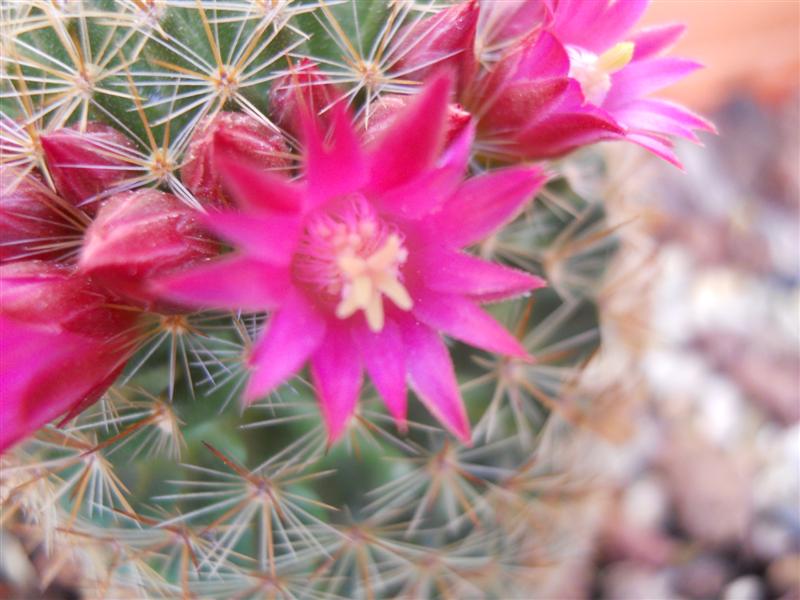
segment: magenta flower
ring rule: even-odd
[[[579,83],[586,105],[601,109],[625,129],[625,137],[675,165],[681,165],[674,153],[671,138],[676,137],[698,142],[695,130],[715,132],[712,124],[681,106],[664,100],[652,99],[649,95],[685,77],[702,66],[695,62],[679,58],[662,56],[680,36],[684,28],[680,25],[670,25],[647,29],[634,34],[629,32],[645,11],[649,0],[600,0],[589,2],[582,0],[554,0],[553,21],[549,28],[565,47],[569,57],[569,76]]]
[[[85,278],[74,274],[70,268],[39,261],[8,263],[0,267],[0,353],[2,360],[0,371],[0,452],[64,413],[70,417],[101,396],[120,372],[133,349],[136,313],[110,307],[104,293]]]
[[[600,141],[622,139],[625,131],[608,113],[586,102],[577,82],[569,77],[570,60],[562,44],[548,31],[537,31],[519,40],[474,86],[465,100],[465,104],[478,120],[478,139],[477,150],[484,155],[513,160],[523,158],[536,160],[561,156],[579,147]]]
[[[543,285],[538,277],[479,259],[462,251],[512,219],[546,179],[536,167],[507,168],[463,181],[472,135],[471,126],[442,154],[451,84],[445,76],[434,79],[374,143],[364,149],[345,109],[339,104],[330,111],[331,131],[321,131],[319,120],[303,118],[304,178],[292,181],[230,159],[222,138],[216,151],[218,165],[242,211],[216,213],[207,220],[210,228],[237,248],[236,254],[163,280],[160,289],[171,299],[196,306],[274,311],[250,358],[252,372],[244,397],[248,403],[276,389],[308,361],[331,443],[340,437],[356,406],[365,370],[400,426],[405,422],[407,380],[432,413],[461,440],[470,440],[469,423],[442,333],[488,351],[524,358],[528,355],[517,340],[479,307],[480,303],[511,297]]]

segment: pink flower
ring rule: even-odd
[[[473,49],[479,13],[478,0],[468,0],[444,9],[429,17],[415,21],[403,28],[394,38],[394,44],[390,51],[394,58],[393,69],[403,77],[418,81],[422,81],[432,73],[448,65],[456,75],[456,89],[461,90],[472,78],[477,68],[477,63]]]
[[[599,0],[588,2],[581,0],[554,0],[553,21],[549,28],[566,48],[569,58],[569,76],[579,83],[586,105],[602,109],[625,129],[625,138],[638,144],[675,165],[681,166],[673,151],[671,138],[676,137],[698,142],[695,130],[715,132],[712,124],[677,104],[648,97],[653,93],[685,77],[700,67],[698,63],[685,59],[661,56],[676,41],[684,29],[682,25],[669,25],[644,30],[632,35],[630,31],[646,9],[649,0]]]
[[[464,102],[478,120],[478,135],[477,152],[502,159],[540,159],[557,157],[585,145],[605,140],[621,139],[625,132],[609,114],[585,102],[578,83],[569,78],[570,62],[566,50],[553,35],[545,31],[532,33],[518,41],[473,87]]]
[[[265,169],[276,169],[288,167],[289,163],[288,153],[289,149],[283,136],[255,118],[247,114],[230,112],[220,112],[212,118],[207,117],[199,123],[187,149],[185,163],[181,170],[181,179],[188,189],[204,204],[212,204],[223,205],[228,203],[219,175],[214,165],[213,152],[213,140],[215,135],[224,135],[229,137],[228,147],[234,152],[238,152],[242,159],[255,162]]]
[[[198,213],[173,195],[151,189],[142,189],[115,195],[104,204],[85,233],[79,264],[80,271],[113,293],[129,302],[148,309],[169,310],[169,306],[157,302],[149,286],[151,279],[185,268],[193,262],[216,255],[216,245],[204,237]],[[239,146],[235,145],[231,155],[238,159]]]
[[[308,362],[331,442],[338,439],[355,409],[365,370],[396,420],[403,426],[406,415],[406,380],[435,416],[462,440],[470,440],[469,424],[442,333],[488,351],[524,358],[528,355],[517,340],[479,307],[479,303],[508,298],[543,285],[539,277],[478,259],[462,251],[512,219],[545,180],[540,169],[528,167],[507,168],[463,181],[472,135],[470,127],[442,154],[451,84],[447,78],[440,77],[432,81],[373,145],[363,148],[343,106],[333,108],[329,135],[310,117],[304,118],[304,178],[295,182],[231,160],[223,142],[217,150],[219,167],[243,212],[222,212],[208,218],[208,226],[238,248],[234,255],[162,281],[161,290],[171,299],[197,306],[275,311],[250,356],[252,374],[244,395],[248,403],[274,390]]]
[[[39,261],[27,261],[0,266],[0,354],[2,358],[0,369],[0,452],[67,411],[69,418],[100,397],[120,372],[133,349],[132,341],[135,335],[135,313],[106,306],[106,296],[85,278],[74,274],[69,268]]]
[[[57,190],[62,197],[92,216],[98,211],[105,193],[131,175],[132,163],[121,158],[129,154],[135,158],[133,143],[127,136],[108,125],[97,122],[89,122],[85,131],[81,132],[73,126],[58,130],[41,136],[41,143],[47,167]]]

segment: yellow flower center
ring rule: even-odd
[[[599,56],[582,48],[568,45],[567,50],[570,60],[570,67],[569,76],[578,81],[581,86],[586,102],[597,105],[601,105],[611,87],[611,75],[625,67],[632,60],[635,47],[632,42],[620,42]]]
[[[325,213],[314,218],[307,228],[294,263],[295,276],[335,305],[334,312],[339,319],[346,319],[363,310],[368,327],[374,332],[382,331],[385,321],[384,296],[401,310],[410,310],[414,304],[403,283],[400,270],[408,256],[401,234],[375,216],[365,201],[358,199],[347,204],[343,210]]]

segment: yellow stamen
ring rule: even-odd
[[[359,257],[349,248],[337,258],[337,265],[347,282],[341,290],[341,299],[335,310],[336,317],[343,319],[351,316],[358,310],[363,310],[369,327],[374,332],[382,331],[385,321],[383,302],[384,295],[402,310],[410,310],[414,304],[408,292],[398,278],[397,267],[407,259],[407,253],[399,237],[393,234],[388,236],[383,245],[366,258]]]
[[[597,67],[608,74],[618,71],[623,68],[632,60],[634,52],[635,46],[633,42],[620,42],[599,56],[597,62]]]

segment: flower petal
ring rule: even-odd
[[[645,132],[632,132],[626,136],[626,139],[639,145],[682,170],[684,170],[684,168],[674,151],[672,142],[669,140],[656,135],[652,135]]]
[[[282,214],[245,214],[238,212],[216,211],[203,215],[206,227],[221,237],[250,253],[258,256],[259,260],[272,264],[284,266],[289,264],[302,230],[302,221],[297,216]]]
[[[437,333],[427,326],[412,319],[404,319],[401,324],[401,328],[407,352],[407,366],[410,382],[418,397],[433,415],[458,438],[468,445],[471,439],[469,420],[461,397],[452,362],[446,347]]]
[[[345,430],[347,424],[355,410],[362,382],[362,367],[348,329],[341,326],[335,327],[329,326],[323,341],[311,359],[311,374],[317,392],[328,433],[328,444],[331,445],[339,439]]]
[[[367,175],[365,158],[362,153],[359,137],[354,128],[349,114],[343,103],[338,103],[330,109],[330,128],[328,132],[320,130],[322,123],[314,114],[313,118],[304,113],[304,140],[305,170],[309,200],[312,207],[337,196],[358,190],[363,185]]]
[[[618,0],[612,3],[607,0],[559,0],[555,12],[555,17],[552,29],[563,43],[579,45],[596,53],[600,53],[621,39],[641,17],[647,7],[648,0]]]
[[[405,429],[406,425],[407,404],[405,354],[402,336],[398,326],[393,320],[387,320],[380,332],[374,333],[366,327],[356,327],[353,331],[354,339],[367,372],[388,409],[401,429]]]
[[[300,292],[294,291],[288,295],[282,307],[272,315],[263,333],[253,349],[250,361],[253,371],[244,394],[244,401],[248,404],[270,393],[300,369],[307,360],[319,347],[325,334],[326,322]]]
[[[424,172],[407,183],[383,193],[374,203],[386,211],[406,219],[418,219],[439,209],[444,201],[450,197],[464,178],[474,133],[474,124],[469,124],[457,137],[444,153],[435,168]]]
[[[668,24],[643,29],[637,32],[631,39],[634,44],[634,51],[633,60],[635,61],[647,58],[658,54],[668,49],[677,42],[686,29],[686,26],[682,24]]]
[[[531,358],[518,340],[492,317],[472,301],[460,296],[422,292],[414,295],[414,306],[412,310],[415,317],[425,324],[458,340],[487,351],[527,359]]]
[[[433,165],[443,146],[446,127],[446,116],[451,87],[451,79],[445,73],[432,79],[409,106],[398,116],[390,127],[378,138],[376,146],[370,157],[370,182],[368,188],[370,192],[379,193],[398,185],[420,174]],[[413,144],[410,138],[410,132],[413,132]]]
[[[702,67],[700,63],[690,60],[671,57],[661,57],[632,62],[612,75],[612,84],[608,94],[603,104],[604,109],[611,110],[623,106],[628,102],[659,90],[680,80]]]
[[[229,148],[227,139],[218,132],[214,137],[215,149],[214,156],[216,165],[220,170],[228,192],[243,208],[253,211],[284,212],[301,212],[304,208],[304,204],[302,188],[283,177],[246,164],[242,163],[238,148]]]
[[[487,174],[475,177],[465,182],[434,218],[433,223],[433,230],[451,245],[460,248],[479,241],[515,217],[525,203],[531,200],[546,179],[546,175],[538,167],[512,167],[493,171]]]
[[[275,308],[282,301],[290,284],[289,274],[286,268],[277,267],[243,255],[236,255],[207,263],[178,274],[159,279],[153,285],[156,293],[164,298],[190,306],[199,308],[240,309],[250,311],[261,311]]]
[[[532,290],[546,286],[546,282],[537,276],[499,264],[486,261],[471,255],[461,252],[447,251],[432,253],[424,258],[429,267],[423,274],[422,279],[425,286],[437,292],[467,296],[478,302],[490,302],[511,298]]]
[[[79,409],[96,400],[111,384],[123,367],[130,352],[118,350],[100,340],[68,331],[53,332],[0,315],[0,354],[3,358],[0,373],[0,452],[66,412]]]
[[[559,112],[525,129],[514,140],[520,155],[531,159],[552,158],[560,156],[581,146],[602,141],[623,139],[624,130],[610,116],[599,110],[593,111],[586,109],[581,111],[569,112]]]

